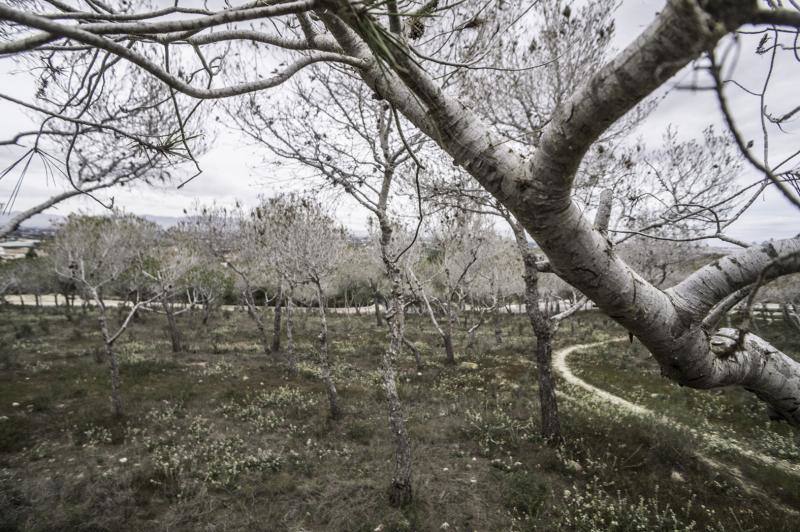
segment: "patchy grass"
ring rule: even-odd
[[[608,409],[573,389],[561,403],[566,444],[558,450],[545,446],[539,436],[537,391],[528,324],[521,316],[504,316],[503,343],[496,346],[491,329],[480,330],[477,348],[467,355],[465,337],[457,338],[456,356],[477,366],[446,367],[437,337],[424,317],[410,315],[407,333],[421,352],[427,367],[419,374],[408,351],[399,359],[398,384],[413,444],[415,501],[404,509],[389,508],[386,493],[392,468],[392,449],[378,367],[386,335],[371,316],[330,318],[334,375],[346,415],[339,421],[329,420],[316,364],[316,317],[298,315],[297,330],[301,374],[293,378],[260,349],[256,330],[243,312],[221,313],[205,329],[197,317],[182,314],[179,324],[186,333],[187,353],[172,355],[160,316],[144,315],[118,344],[126,415],[121,421],[110,416],[108,368],[94,359],[100,341],[95,316],[77,314],[69,318],[53,309],[42,310],[1,308],[0,321],[0,530],[532,530],[792,530],[793,521],[748,493],[723,471],[711,470],[690,452],[695,444],[693,435]],[[620,394],[638,382],[644,393],[674,393],[648,366],[644,354],[617,347],[571,358],[585,377]],[[761,421],[743,422],[754,403],[727,392],[701,395],[668,412],[700,429],[713,422],[717,430],[783,438]],[[620,334],[620,329],[600,315],[585,312],[561,327],[556,346],[602,340]],[[785,486],[772,470],[748,463],[741,472],[761,485]],[[800,508],[788,495],[781,500]],[[612,381],[619,373],[630,381]],[[638,365],[618,371],[632,360]]]

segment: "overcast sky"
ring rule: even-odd
[[[303,184],[284,178],[278,183],[265,178],[264,151],[247,145],[243,139],[233,132],[221,131],[210,149],[199,159],[204,173],[179,191],[174,185],[159,188],[139,186],[133,189],[107,191],[103,196],[115,196],[116,204],[133,213],[178,217],[197,200],[204,203],[231,203],[237,199],[246,204],[253,204],[259,194],[271,195],[289,188],[303,189]],[[658,108],[639,132],[651,146],[656,146],[666,126],[676,124],[682,137],[697,137],[708,124],[717,124],[721,132],[723,125],[714,93],[673,89],[665,93]],[[756,202],[749,213],[734,225],[729,232],[734,237],[753,242],[796,235],[800,230],[800,213],[775,192],[768,192]],[[617,47],[623,47],[643,30],[664,2],[648,0],[624,0],[616,15]],[[23,210],[62,190],[64,184],[48,182],[41,168],[34,167],[26,178],[13,210]],[[738,91],[729,91],[732,106],[737,109],[737,119],[741,130],[759,146],[758,102]],[[10,60],[0,60],[0,91],[29,101],[33,99],[34,88],[27,75],[13,73],[14,65]],[[32,120],[13,105],[0,100],[0,137],[7,138],[22,130],[31,129]],[[738,80],[756,85],[763,77],[766,59],[752,55],[752,44],[745,43],[737,73]],[[343,198],[338,204],[337,213],[342,222],[355,231],[364,231],[367,213]],[[797,76],[783,76],[783,84],[777,83],[770,88],[771,102],[797,105]],[[786,153],[799,147],[798,120],[788,127],[790,133],[769,139],[777,153]],[[102,207],[85,197],[71,200],[46,212],[63,215],[76,210],[102,212]],[[0,179],[0,204],[6,201],[16,181],[16,173]],[[0,164],[5,167],[20,154],[18,150],[0,147]],[[737,179],[742,183],[751,181],[759,175],[747,167]],[[691,82],[691,72],[685,71],[673,79],[672,85]],[[787,63],[786,68],[798,69],[798,65]]]

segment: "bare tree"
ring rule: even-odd
[[[333,380],[326,309],[326,286],[331,282],[343,256],[346,244],[346,234],[343,228],[339,227],[321,205],[313,199],[291,195],[268,199],[253,211],[253,218],[260,220],[260,227],[265,227],[265,233],[260,235],[272,244],[269,259],[284,278],[289,287],[287,310],[287,334],[290,330],[291,302],[294,289],[299,285],[308,284],[313,288],[321,323],[318,352],[320,369],[328,398],[331,418],[338,419],[342,413],[335,384]]]
[[[34,302],[36,309],[41,308],[42,304],[42,296],[54,292],[56,285],[56,276],[53,270],[53,264],[49,257],[45,256],[35,256],[31,257],[27,257],[17,260],[13,264],[13,275],[15,280],[14,285],[20,294],[29,294],[34,296]]]
[[[466,288],[476,275],[483,245],[490,234],[488,222],[485,218],[465,210],[447,209],[428,219],[431,242],[431,250],[416,266],[408,269],[408,273],[415,291],[425,304],[429,316],[443,343],[446,364],[456,363],[453,341],[453,331],[458,319],[458,314],[466,296]],[[424,284],[413,270],[418,269],[426,273]]]
[[[488,233],[483,249],[483,253],[472,284],[467,287],[468,295],[471,305],[470,311],[473,315],[477,312],[476,318],[468,330],[467,350],[474,349],[477,330],[491,317],[494,333],[495,344],[499,346],[502,342],[502,331],[500,321],[500,310],[512,296],[522,295],[522,264],[514,243],[493,230]]]
[[[192,294],[190,298],[192,303],[202,307],[202,325],[208,325],[212,312],[220,306],[225,296],[233,290],[233,280],[231,274],[217,258],[207,253],[206,249],[190,240],[198,261],[187,274],[187,283]]]
[[[266,258],[271,244],[265,241],[266,223],[264,218],[247,214],[241,206],[237,205],[233,208],[197,206],[184,230],[188,233],[188,238],[197,246],[205,250],[208,255],[234,272],[236,279],[235,284],[250,317],[256,325],[264,353],[273,356],[266,317],[266,302],[260,309],[256,302],[256,292],[260,290],[266,294],[266,286],[275,279],[270,279],[270,263]]]
[[[111,325],[105,300],[105,292],[119,278],[132,270],[144,268],[146,255],[153,243],[148,237],[154,233],[150,223],[128,215],[115,214],[109,217],[71,216],[58,231],[51,249],[56,274],[75,283],[82,294],[96,305],[99,315],[98,320],[104,343],[105,357],[109,364],[111,380],[111,399],[114,416],[123,416],[123,404],[120,388],[119,362],[113,346],[126,330],[132,318],[139,308],[160,296],[158,292],[148,299],[142,299],[143,294],[139,294],[121,324],[115,330]]]
[[[152,285],[155,293],[159,294],[159,301],[161,309],[167,320],[168,330],[173,353],[181,353],[184,349],[182,335],[177,323],[177,316],[190,310],[191,306],[185,306],[181,309],[175,308],[176,296],[185,294],[191,296],[189,281],[192,270],[197,266],[199,259],[190,243],[190,233],[183,234],[179,228],[171,231],[161,231],[152,238],[154,245],[150,252],[150,260],[145,274]]]

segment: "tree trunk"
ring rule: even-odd
[[[541,411],[541,430],[543,438],[549,443],[558,444],[561,440],[561,433],[555,384],[552,372],[552,332],[547,331],[536,333],[536,359],[538,370],[539,396]]]
[[[247,312],[251,318],[255,323],[258,330],[262,345],[263,350],[266,355],[271,355],[271,346],[267,330],[262,317],[257,309],[250,293],[245,292],[243,295]]]
[[[277,353],[280,351],[281,335],[281,321],[283,300],[284,298],[282,287],[276,299],[274,314],[273,335],[271,348],[273,353]]]
[[[411,448],[405,425],[405,421],[396,384],[396,374],[394,362],[401,346],[403,339],[402,297],[398,283],[397,291],[393,290],[389,322],[390,328],[390,341],[388,349],[384,351],[383,361],[383,382],[387,401],[389,422],[395,448],[395,466],[390,488],[389,499],[392,506],[402,506],[410,502],[412,498],[412,486],[411,482],[412,466]]]
[[[334,381],[333,381],[329,354],[328,331],[326,315],[323,292],[319,281],[314,281],[317,291],[318,301],[318,305],[321,321],[321,330],[318,338],[320,343],[319,356],[320,366],[322,378],[325,385],[330,407],[330,414],[332,419],[339,419],[342,413],[338,403],[338,396]]]
[[[544,314],[539,306],[540,300],[538,288],[538,270],[536,266],[536,257],[528,247],[524,231],[519,224],[511,224],[514,231],[516,241],[523,259],[525,291],[524,297],[526,312],[536,339],[536,363],[538,372],[541,424],[541,432],[544,439],[550,445],[559,445],[562,441],[555,383],[552,373],[552,339],[554,332],[553,324]]]
[[[122,417],[123,413],[123,404],[121,394],[121,385],[118,359],[113,349],[113,341],[110,336],[105,309],[101,305],[100,310],[100,316],[99,321],[102,335],[104,339],[104,354],[109,363],[111,386],[111,394],[112,412],[115,417]]]
[[[497,346],[501,345],[503,341],[502,336],[502,331],[501,318],[499,310],[499,307],[495,306],[493,313],[493,319],[494,333],[495,343]]]
[[[395,459],[394,470],[389,490],[389,503],[396,507],[404,506],[412,501],[412,461],[411,448],[396,382],[395,361],[404,342],[410,345],[404,338],[405,321],[401,271],[390,257],[389,245],[391,241],[392,228],[384,218],[381,222],[381,253],[386,272],[392,283],[390,295],[387,304],[386,318],[389,329],[389,344],[382,357],[383,383],[387,401],[389,423],[395,450]],[[418,350],[411,345],[419,368],[420,363]]]
[[[294,350],[293,327],[293,309],[292,290],[290,289],[286,297],[285,327],[286,331],[286,357],[290,372],[294,375],[296,375],[298,371]]]
[[[424,365],[421,358],[421,354],[418,348],[404,336],[403,339],[403,343],[408,349],[412,351],[415,360],[415,364],[417,372],[421,372],[424,368]]]
[[[203,310],[202,325],[207,326],[210,318],[211,308],[211,303],[206,298],[203,303]]]
[[[179,353],[183,351],[182,338],[178,328],[176,319],[172,305],[166,298],[162,298],[162,307],[166,315],[171,344],[173,353]]]
[[[445,362],[450,365],[455,365],[454,349],[453,348],[452,336],[449,330],[443,335],[444,346],[446,357]]]
[[[122,417],[123,413],[123,406],[121,394],[121,387],[118,358],[113,349],[113,345],[109,343],[105,343],[105,355],[109,362],[111,379],[111,396],[113,413],[115,417]]]
[[[468,342],[466,348],[467,351],[472,352],[474,351],[475,347],[477,328],[477,326],[472,326],[468,331]]]

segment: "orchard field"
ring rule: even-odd
[[[540,439],[535,367],[527,322],[522,315],[502,315],[500,345],[490,328],[480,329],[474,347],[465,352],[466,336],[460,331],[456,341],[457,366],[446,365],[440,341],[426,316],[408,315],[406,335],[419,350],[424,365],[419,372],[410,350],[398,357],[398,388],[405,406],[415,466],[413,503],[398,509],[387,504],[386,494],[392,449],[378,367],[387,332],[370,316],[329,315],[332,368],[344,414],[339,420],[330,419],[317,362],[319,318],[299,311],[295,319],[298,374],[293,376],[262,351],[253,322],[241,311],[220,311],[204,326],[198,313],[181,314],[179,325],[185,333],[185,352],[172,354],[164,317],[143,312],[117,346],[126,416],[115,419],[110,409],[108,366],[96,361],[101,340],[93,311],[5,306],[0,311],[0,530],[621,530],[794,530],[800,503],[797,472],[766,464],[725,447],[708,445],[699,434],[716,429],[724,440],[737,442],[747,449],[797,463],[798,455],[787,426],[769,422],[758,399],[738,390],[710,393],[683,389],[658,376],[653,362],[612,321],[595,312],[580,312],[563,324],[554,349],[620,338],[624,339],[576,352],[566,359],[575,373],[595,385],[682,423],[672,426],[613,407],[584,390],[560,381],[564,444],[554,449]],[[799,354],[797,339],[776,322],[763,333],[788,353]]]

